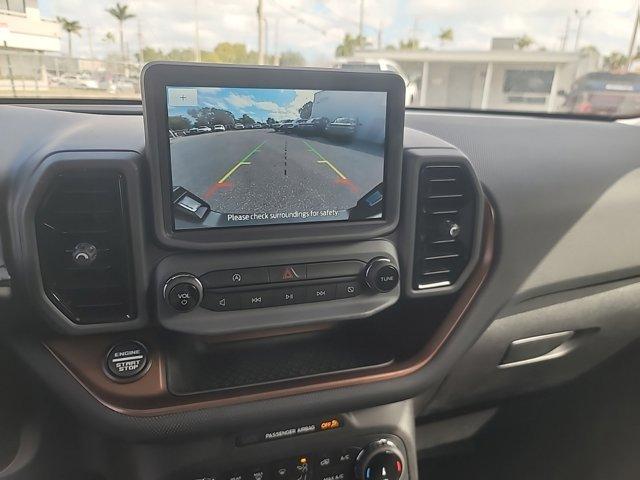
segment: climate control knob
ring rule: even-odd
[[[203,295],[203,288],[199,279],[193,275],[185,273],[175,275],[167,280],[163,288],[163,296],[168,305],[177,311],[183,313],[191,311],[199,305]]]
[[[403,455],[399,448],[392,442],[386,439],[381,439],[370,444],[362,450],[356,459],[355,472],[357,480],[400,480],[405,467],[405,460]]]
[[[365,271],[365,281],[368,286],[375,291],[380,292],[388,292],[392,290],[398,285],[399,279],[399,271],[389,258],[383,257],[376,257],[367,264]]]

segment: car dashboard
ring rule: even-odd
[[[639,139],[635,126],[588,120],[406,110],[399,151],[397,221],[387,228],[302,237],[285,229],[233,236],[212,234],[213,243],[189,237],[178,240],[159,235],[158,171],[140,106],[7,106],[0,106],[0,145],[0,228],[4,268],[0,272],[3,344],[20,360],[25,372],[52,392],[63,407],[98,433],[93,448],[106,448],[119,462],[92,457],[91,468],[109,478],[126,473],[131,478],[254,480],[269,479],[335,480],[418,479],[418,457],[425,448],[446,443],[428,421],[564,382],[581,374],[637,337],[640,212]],[[200,132],[200,137],[229,134],[279,139],[288,134],[272,129]]]

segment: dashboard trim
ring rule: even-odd
[[[123,385],[109,381],[102,373],[100,367],[105,349],[115,340],[111,335],[87,337],[81,343],[69,338],[59,338],[43,342],[44,346],[55,360],[92,396],[104,406],[121,414],[137,417],[149,417],[270,399],[390,380],[410,375],[427,365],[437,354],[456,328],[464,319],[490,272],[494,257],[495,225],[494,211],[487,199],[484,208],[484,220],[482,242],[482,255],[471,275],[459,293],[456,301],[435,333],[415,356],[407,360],[371,371],[364,375],[328,375],[308,381],[303,380],[279,384],[277,388],[269,390],[249,388],[231,393],[193,395],[189,398],[172,396],[166,388],[165,360],[157,349],[151,348],[151,367],[148,373],[138,381]],[[272,330],[269,335],[278,333]],[[293,332],[284,330],[283,334]]]

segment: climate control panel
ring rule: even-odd
[[[364,444],[352,443],[326,449],[322,451],[301,453],[288,457],[253,465],[244,466],[228,469],[212,469],[190,477],[180,477],[190,480],[399,480],[408,478],[404,448],[398,437],[390,438],[382,437]]]

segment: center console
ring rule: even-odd
[[[65,401],[113,435],[128,433],[144,441],[176,434],[210,435],[209,450],[183,452],[184,464],[171,457],[149,466],[150,478],[245,480],[408,480],[416,477],[411,406],[401,401],[434,386],[444,372],[432,363],[462,323],[490,270],[493,252],[493,211],[469,162],[459,150],[432,136],[404,129],[404,83],[394,74],[158,63],[147,66],[143,74],[145,141],[104,148],[76,139],[73,148],[58,144],[17,172],[9,219],[12,229],[13,262],[24,275],[19,280],[38,315],[48,320],[51,331],[35,344],[23,343],[16,350]],[[96,130],[127,139],[135,123],[98,117]],[[75,138],[72,130],[59,137]]]

